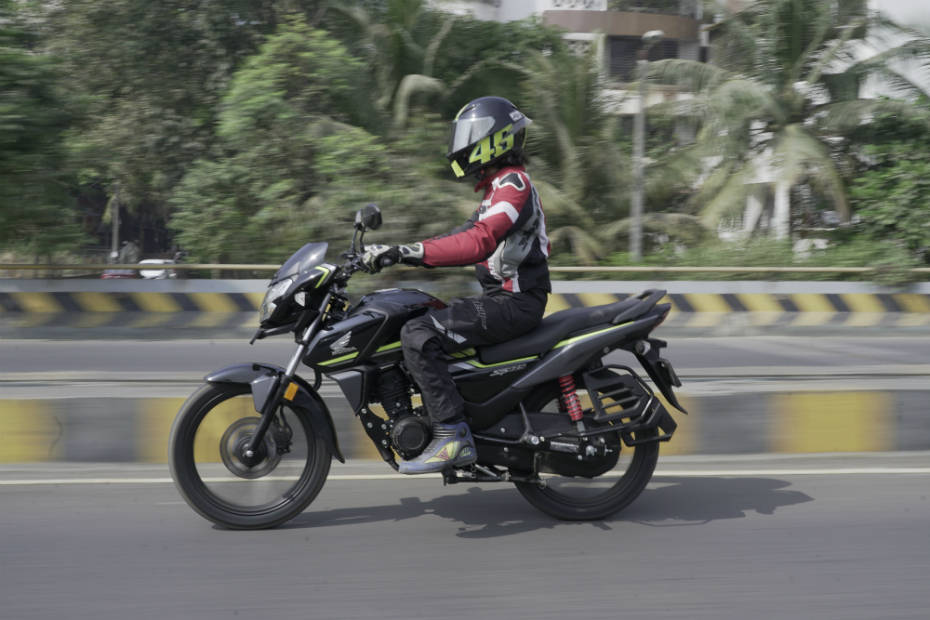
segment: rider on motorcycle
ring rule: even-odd
[[[510,340],[534,329],[541,321],[551,287],[547,262],[550,251],[540,199],[525,170],[526,159],[523,152],[527,126],[532,122],[510,102],[500,97],[481,97],[466,104],[454,118],[447,157],[457,178],[474,175],[478,182],[474,191],[484,190],[482,202],[468,220],[445,235],[407,245],[368,245],[362,260],[369,270],[376,273],[383,265],[401,262],[429,267],[475,265],[482,296],[452,300],[446,308],[433,310],[406,323],[400,334],[406,366],[421,390],[422,398],[432,423],[432,441],[418,457],[400,462],[399,472],[411,474],[435,472],[476,462],[476,447],[465,417],[465,405],[444,363],[442,354]]]

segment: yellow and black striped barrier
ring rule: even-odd
[[[0,320],[16,327],[58,326],[65,327],[216,327],[222,328],[253,327],[258,323],[255,315],[261,302],[263,292],[0,292]],[[901,327],[930,325],[930,295],[920,293],[671,293],[661,301],[672,304],[672,311],[666,325],[685,328],[707,328],[732,324],[756,327],[869,326]],[[570,308],[612,303],[629,296],[622,293],[556,293],[549,296],[547,314]]]
[[[0,292],[0,317],[19,327],[57,326],[74,327],[227,327],[252,326],[257,325],[256,314],[263,297],[263,292],[108,292],[84,291],[80,292]]]
[[[888,326],[919,326],[930,325],[930,295],[917,293],[836,293],[673,293],[665,296],[659,303],[670,303],[672,307],[666,326],[698,328],[720,326],[737,319],[748,325],[760,327],[769,326],[796,327],[828,325],[858,327],[883,325]],[[550,295],[547,313],[574,307],[589,306],[611,303],[625,298],[629,295],[602,293],[561,294]]]

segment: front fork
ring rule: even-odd
[[[297,391],[297,385],[292,380],[317,331],[331,296],[327,294],[322,303],[317,316],[304,331],[299,341],[298,346],[283,374],[276,375],[269,389],[269,395],[260,410],[261,418],[259,425],[243,453],[246,460],[255,459],[264,438],[274,420],[278,408],[283,400],[292,400]]]

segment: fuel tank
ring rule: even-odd
[[[387,362],[401,356],[400,339],[400,330],[405,322],[424,313],[430,308],[440,309],[447,306],[444,302],[422,291],[414,289],[384,289],[363,296],[355,306],[351,308],[346,318],[321,331],[318,342],[303,359],[304,363],[326,372],[346,368],[376,357],[378,362]]]

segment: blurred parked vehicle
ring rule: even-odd
[[[101,279],[131,279],[140,278],[140,275],[138,271],[133,269],[105,269],[101,275]]]
[[[139,272],[140,277],[146,279],[173,279],[177,277],[177,272],[172,269],[141,269]],[[140,265],[174,265],[177,261],[170,259],[146,259],[139,262]]]

